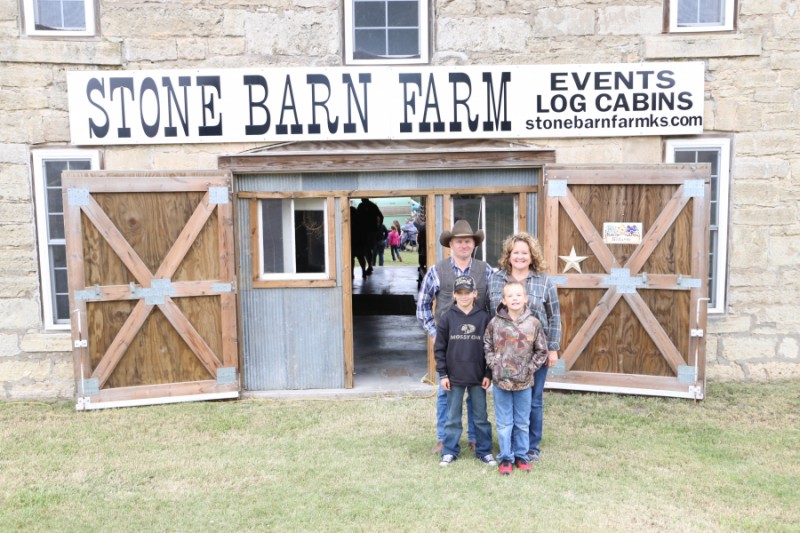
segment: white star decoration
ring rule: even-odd
[[[565,273],[572,269],[576,270],[578,273],[582,273],[580,263],[585,260],[589,256],[577,256],[575,250],[573,245],[569,256],[559,256],[559,258],[566,262],[563,273]]]

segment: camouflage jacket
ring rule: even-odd
[[[533,385],[535,371],[539,369],[547,359],[547,340],[540,322],[526,306],[523,312],[516,320],[512,320],[505,305],[500,304],[497,309],[497,314],[489,323],[484,336],[484,350],[487,364],[491,370],[494,385],[504,390],[511,391],[523,390]]]

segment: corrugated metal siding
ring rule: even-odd
[[[341,287],[331,288],[253,289],[240,291],[240,300],[242,308],[243,334],[242,344],[244,353],[243,370],[245,390],[299,389],[320,388],[344,388],[344,366],[343,325],[341,316],[342,302]]]
[[[538,193],[527,193],[527,226],[526,231],[531,235],[538,237],[538,219],[539,215],[538,204]]]
[[[434,199],[434,203],[436,214],[435,232],[434,237],[436,243],[435,247],[436,251],[436,262],[440,261],[444,258],[442,246],[439,243],[438,239],[444,229],[443,226],[443,200],[441,196],[437,195]]]

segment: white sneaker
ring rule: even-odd
[[[482,457],[480,457],[480,460],[484,463],[490,466],[496,466],[497,464],[496,460],[495,459],[492,454],[487,454]]]
[[[444,467],[448,466],[456,460],[456,456],[455,456],[451,454],[446,454],[441,457],[441,460],[439,464],[440,466]]]

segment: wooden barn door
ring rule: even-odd
[[[65,172],[63,192],[77,403],[78,410],[123,406],[238,397],[239,386],[231,183],[228,172],[128,172]]]
[[[704,165],[656,165],[648,166],[582,167],[545,167],[544,253],[558,288],[563,331],[560,360],[548,375],[547,387],[679,397],[702,398],[704,394],[704,340],[708,268],[708,222],[710,170]]]

